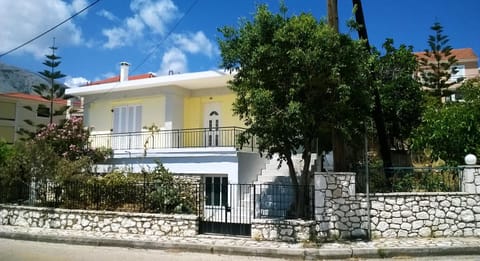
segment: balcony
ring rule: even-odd
[[[90,136],[90,143],[92,148],[97,148],[101,147],[110,148],[114,150],[166,149],[183,148],[196,148],[219,147],[232,147],[237,149],[241,149],[239,142],[239,135],[244,132],[246,128],[234,127],[220,127],[215,129],[202,128],[188,129],[162,130],[151,132],[146,130],[139,132],[117,133],[111,133],[93,132]],[[243,149],[253,150],[256,147],[254,138],[247,144],[245,144]]]

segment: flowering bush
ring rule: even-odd
[[[57,154],[62,157],[69,160],[76,160],[83,156],[88,156],[92,158],[92,160],[96,162],[105,160],[110,154],[108,150],[96,150],[89,148],[89,136],[90,132],[88,128],[84,128],[82,118],[78,117],[73,117],[60,126],[55,123],[50,124],[40,130],[35,137],[35,141],[45,143],[52,147]]]

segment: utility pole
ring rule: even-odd
[[[341,131],[333,127],[332,130],[332,141],[333,159],[334,171],[348,171],[348,166],[346,158],[346,147],[345,142],[342,136]],[[327,0],[327,17],[328,25],[332,28],[339,34],[338,17],[338,0]]]
[[[327,0],[327,8],[328,24],[337,32],[339,32],[338,21],[338,4],[337,0]]]
[[[373,85],[372,90],[374,98],[374,110],[373,117],[376,127],[380,149],[381,157],[382,155],[383,165],[387,180],[387,185],[390,185],[391,179],[393,175],[392,170],[391,172],[392,163],[389,145],[388,142],[388,138],[386,130],[384,116],[382,106],[381,104],[379,91],[377,87]],[[356,11],[355,14],[355,18],[358,25],[358,32],[359,38],[365,40],[366,47],[368,51],[371,51],[370,45],[368,39],[367,30],[362,7],[361,0],[352,0],[352,4]]]

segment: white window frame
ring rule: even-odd
[[[457,64],[452,66],[450,72],[451,70],[451,75],[450,80],[453,82],[457,82],[459,78],[460,79],[465,78],[466,73],[465,70],[465,65],[463,64]],[[453,73],[454,69],[458,71],[455,73]]]

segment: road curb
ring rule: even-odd
[[[470,255],[480,255],[480,246],[445,246],[423,247],[358,247],[352,246],[337,248],[302,248],[255,247],[251,247],[230,245],[220,245],[200,243],[178,242],[169,242],[141,240],[74,236],[59,235],[37,234],[22,232],[10,232],[0,231],[0,238],[19,240],[82,245],[133,248],[141,249],[170,250],[190,252],[219,254],[232,255],[255,256],[290,259],[303,259],[307,260],[324,259],[372,258],[388,258],[400,256],[416,257],[435,256]]]

